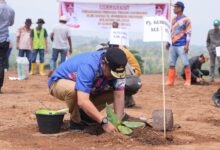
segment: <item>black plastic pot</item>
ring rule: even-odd
[[[62,125],[63,123],[63,119],[65,114],[48,115],[42,114],[36,114],[37,121],[39,129],[40,132],[44,134],[52,134],[59,133]]]

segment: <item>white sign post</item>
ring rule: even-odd
[[[128,32],[126,30],[117,28],[113,28],[111,29],[110,38],[110,44],[115,45],[120,45],[129,47],[129,41]]]
[[[166,18],[162,17],[145,17],[144,20],[144,42],[157,42],[163,40],[162,42],[171,42],[171,36],[170,32],[171,26],[169,22]],[[163,35],[160,34],[163,32]],[[161,37],[162,36],[164,37]]]
[[[156,42],[160,41],[161,42],[162,60],[162,73],[163,97],[163,101],[164,119],[164,138],[166,138],[166,101],[165,84],[165,74],[164,49],[164,42],[171,42],[171,27],[169,22],[166,18],[162,17],[145,17],[144,20],[144,41],[147,42]]]

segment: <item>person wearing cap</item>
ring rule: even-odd
[[[218,64],[218,72],[220,75],[220,57],[218,57],[216,55],[216,47],[219,47],[220,45],[220,27],[219,29],[220,24],[220,20],[216,20],[218,19],[214,20],[213,25],[214,25],[214,29],[209,30],[206,43],[208,44],[206,45],[210,56],[210,70],[211,82],[214,82],[215,74],[215,64],[216,58],[217,58]]]
[[[19,28],[16,35],[17,36],[16,41],[16,43],[17,47],[16,45],[17,50],[19,50],[18,56],[21,57],[26,57],[28,59],[29,63],[29,72],[31,69],[31,62],[32,64],[31,60],[32,54],[31,48],[32,50],[31,42],[31,38],[30,36],[31,32],[32,28],[31,30],[32,20],[28,18],[27,18],[25,22],[25,25]]]
[[[189,61],[191,70],[191,83],[194,84],[203,84],[204,82],[203,76],[209,76],[209,71],[207,70],[202,70],[202,65],[208,61],[208,57],[205,57],[202,53],[200,56],[196,56],[192,57]],[[184,70],[184,67],[181,74],[181,75],[185,81],[186,78]]]
[[[63,16],[61,16],[59,20],[60,22],[59,24],[55,25],[51,34],[52,46],[53,50],[52,55],[50,66],[50,71],[48,76],[50,76],[56,67],[56,64],[59,53],[61,57],[61,63],[63,63],[66,59],[68,53],[68,49],[71,56],[72,52],[72,48],[71,33],[70,29],[66,24],[68,20],[67,17]]]
[[[14,24],[15,13],[13,9],[8,5],[7,4],[5,0],[0,0],[0,94],[2,93],[2,89],[4,81],[4,64],[7,58],[7,52],[9,48],[9,30],[8,28]]]
[[[172,37],[172,43],[168,43],[166,46],[166,49],[169,50],[169,66],[167,86],[173,86],[174,84],[175,79],[176,75],[176,70],[175,68],[178,57],[181,59],[184,66],[185,78],[186,76],[185,84],[183,85],[188,86],[192,85],[191,84],[191,73],[189,61],[188,57],[189,45],[191,36],[191,32],[192,28],[191,21],[188,17],[183,14],[185,6],[184,5],[182,2],[176,2],[174,6],[174,13],[177,15],[173,18],[172,23],[172,28],[171,33]]]
[[[125,82],[126,80],[125,89],[125,107],[127,108],[131,108],[135,106],[136,104],[134,100],[133,95],[134,95],[138,92],[141,87],[142,86],[141,81],[139,77],[140,77],[142,73],[141,68],[137,60],[133,54],[125,47],[123,46],[115,45],[113,46],[121,49],[125,54],[127,58],[128,62],[126,66],[126,75]],[[96,46],[96,50],[101,51],[101,50],[105,50],[109,47],[111,47],[111,45],[104,43],[102,43]]]
[[[36,70],[36,59],[39,52],[40,59],[39,74],[41,75],[45,75],[44,72],[44,53],[47,53],[48,47],[47,39],[48,35],[46,30],[47,29],[43,28],[43,24],[45,24],[45,22],[44,20],[40,18],[37,22],[37,27],[36,27],[32,30],[30,35],[31,39],[31,44],[33,52],[32,55],[32,60],[31,71],[30,75],[34,75]]]
[[[100,124],[105,132],[115,132],[116,128],[109,122],[107,118],[102,115],[99,111],[105,108],[106,103],[112,103],[113,101],[114,110],[120,120],[121,120],[124,113],[124,100],[125,78],[125,67],[127,63],[127,59],[125,53],[118,48],[107,48],[107,50],[83,53],[70,58],[59,66],[57,68],[49,79],[48,83],[50,94],[58,98],[58,99],[66,101],[71,115],[70,124],[70,129],[75,130],[82,130],[85,126],[95,122]]]

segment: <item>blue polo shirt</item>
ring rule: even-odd
[[[62,63],[55,71],[50,78],[48,82],[48,86],[50,87],[51,86],[53,82],[57,81],[60,79],[64,79],[71,80],[75,82],[76,82],[75,89],[83,92],[88,93],[95,95],[111,89],[114,90],[124,90],[125,84],[125,79],[120,79],[108,80],[104,77],[103,72],[101,67],[101,63],[102,55],[106,52],[104,51],[98,51],[94,52],[89,52],[80,54],[73,57]]]

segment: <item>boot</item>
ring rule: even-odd
[[[135,106],[136,105],[134,100],[133,97],[134,96],[125,96],[125,108],[130,108]]]
[[[44,63],[40,63],[39,69],[39,73],[42,77],[43,76],[45,75],[44,70]]]
[[[186,67],[185,70],[185,76],[186,80],[184,85],[186,86],[190,86],[191,84],[191,69],[188,67]]]
[[[167,85],[169,86],[173,86],[174,84],[175,79],[176,75],[176,71],[175,68],[170,68],[168,72],[168,78]]]
[[[36,63],[32,63],[31,66],[31,70],[30,75],[34,75],[35,73],[36,67]]]

